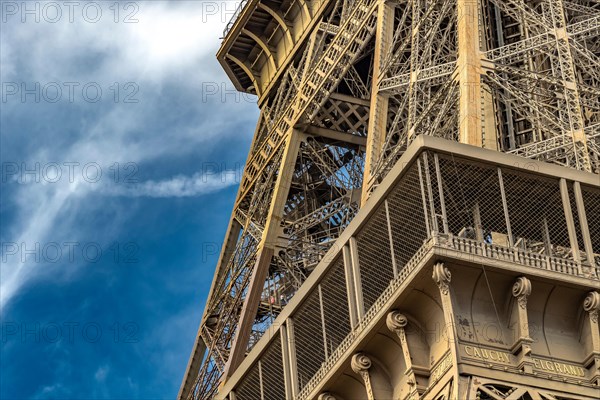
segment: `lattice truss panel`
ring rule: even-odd
[[[383,178],[414,137],[424,134],[459,140],[460,97],[471,96],[472,108],[479,108],[483,146],[590,171],[599,171],[600,139],[600,19],[600,2],[595,0],[417,0],[398,3],[394,10],[392,43],[383,57],[378,88],[380,94],[389,102],[381,149],[371,171],[373,186]],[[460,58],[464,57],[459,28],[460,19],[475,11],[474,30],[462,35],[475,35],[478,46],[473,65],[480,77],[476,80],[462,79]]]
[[[284,73],[277,89],[263,107],[235,205],[229,234],[215,277],[200,329],[200,338],[207,347],[200,369],[188,397],[196,399],[212,398],[227,366],[243,307],[253,306],[245,304],[251,280],[261,252],[268,248],[274,250],[268,266],[259,303],[255,305],[255,318],[247,345],[249,351],[358,211],[364,164],[364,148],[369,112],[372,55],[376,0],[356,2],[338,0],[313,32],[297,58]],[[289,150],[294,139],[298,142],[296,150]],[[248,394],[263,389],[247,387]],[[321,130],[334,134],[320,135]]]
[[[479,385],[474,385],[475,387],[476,398],[479,400],[504,400],[508,399],[529,400],[574,400],[580,397],[573,397],[560,393],[556,393],[552,391],[520,385],[518,385],[507,383],[486,383]]]
[[[188,398],[201,399],[212,398],[225,371],[234,369],[245,351],[253,346],[359,209],[360,200],[379,184],[415,137],[422,134],[463,141],[465,135],[480,134],[482,146],[592,171],[599,171],[600,139],[600,1],[591,0],[418,0],[386,2],[387,13],[377,0],[330,0],[327,10],[303,42],[263,104],[222,252],[199,331],[195,361],[200,367],[191,366],[191,390],[185,392]],[[550,243],[540,236],[535,245],[548,254],[560,254],[562,242]],[[298,1],[308,18],[324,1]],[[279,4],[290,8],[295,0],[265,1],[264,10]],[[466,60],[463,56],[465,44],[474,42],[477,48]],[[474,117],[479,120],[465,127],[464,120]],[[251,327],[250,333],[240,331],[240,325]],[[466,79],[462,71],[466,68],[473,73]],[[470,34],[464,27],[476,26]]]
[[[349,261],[344,252],[352,250],[352,239],[332,253],[321,278],[304,292],[302,300],[281,323],[275,332],[288,332],[289,354],[288,363],[289,373],[294,375],[289,382],[297,382],[297,393],[293,398],[299,400],[316,398],[315,390],[348,354],[348,349],[376,324],[378,314],[434,244],[463,252],[463,256],[475,255],[485,257],[492,263],[502,260],[516,263],[523,267],[541,269],[570,276],[585,277],[597,283],[600,278],[600,236],[598,232],[600,213],[600,192],[597,187],[581,184],[581,207],[571,204],[577,196],[577,183],[538,175],[428,150],[423,152],[406,169],[395,185],[359,228],[352,232],[356,245],[356,261]],[[273,395],[265,382],[281,382],[286,361],[271,362],[281,349],[280,333],[275,333],[273,340],[267,341],[263,354],[255,354],[251,365],[231,389],[237,400],[278,400],[286,397]],[[422,399],[539,400],[568,400],[570,396],[527,386],[493,382],[486,378],[474,377],[470,390],[472,395],[460,394],[456,396],[451,386],[447,386],[436,395],[427,392]],[[353,327],[348,292],[348,275],[344,270],[357,261],[364,314]],[[572,239],[567,228],[568,220],[576,220],[584,210],[589,217],[589,230],[576,223]],[[586,255],[582,236],[592,237],[592,252]],[[568,382],[581,384],[581,378],[572,377]],[[593,378],[585,385],[595,385]],[[580,395],[571,399],[584,399]]]

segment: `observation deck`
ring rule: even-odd
[[[258,95],[260,105],[271,93],[282,73],[295,58],[300,56],[303,43],[330,4],[332,0],[317,0],[313,1],[297,0],[243,0],[223,32],[223,41],[216,57],[238,91]]]
[[[451,380],[463,374],[478,375],[485,384],[501,385],[517,382],[530,393],[577,393],[589,399],[597,395],[600,372],[590,336],[580,332],[583,299],[600,290],[600,186],[596,175],[536,161],[425,136],[416,139],[283,311],[220,391],[217,399],[350,398],[365,390],[375,392],[375,398],[402,398],[433,397]],[[367,375],[356,366],[356,355],[379,360]],[[516,302],[524,281],[530,286],[523,301]],[[518,309],[529,309],[530,324],[523,324],[523,313]],[[353,371],[365,379],[364,386],[351,378]],[[498,340],[483,331],[498,328]],[[409,319],[394,319],[400,309]],[[592,337],[595,328],[592,312],[590,318]],[[408,351],[414,364],[403,361]],[[401,323],[413,324],[406,332]],[[390,369],[390,377],[380,371]]]

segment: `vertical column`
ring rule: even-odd
[[[287,333],[287,324],[285,323],[281,325],[280,330],[281,339],[282,357],[285,392],[287,400],[293,399],[292,380],[291,376],[292,372],[290,362],[289,345],[289,341]]]
[[[323,346],[325,358],[326,361],[329,358],[327,342],[327,333],[325,316],[323,296],[321,284],[319,282],[318,287],[319,300],[320,310],[321,322],[322,326]]]
[[[470,391],[471,381],[471,377],[469,376],[459,375],[454,386],[451,388],[452,394],[447,398],[456,399],[476,399],[476,397],[468,397]]]
[[[479,242],[483,242],[484,238],[483,231],[483,227],[481,219],[480,208],[479,203],[477,200],[474,205],[473,213],[473,217],[475,233],[476,238]]]
[[[364,307],[358,255],[358,251],[356,243],[356,238],[350,238],[348,245],[343,246],[343,253],[345,272],[351,327],[354,329],[357,325],[364,314]]]
[[[545,2],[552,20],[556,42],[556,47],[558,59],[557,71],[562,81],[562,85],[567,119],[568,128],[567,132],[571,135],[575,159],[575,168],[592,172],[592,170],[586,136],[584,130],[584,120],[581,105],[574,62],[569,43],[569,35],[567,29],[567,24],[565,14],[564,0],[546,0]]]
[[[285,147],[280,166],[265,227],[263,232],[262,239],[258,247],[256,259],[245,298],[233,343],[230,351],[230,355],[224,370],[224,376],[226,380],[239,365],[244,357],[260,301],[265,282],[274,252],[275,243],[280,232],[280,223],[289,191],[302,137],[302,133],[293,129],[286,139]]]
[[[483,81],[482,83],[482,101],[483,105],[482,110],[482,146],[487,149],[495,150],[499,150],[499,146],[500,146],[498,138],[500,131],[496,120],[495,105],[495,101],[493,96],[491,87]]]
[[[591,353],[585,362],[586,367],[591,368],[592,376],[592,381],[595,381],[596,385],[600,385],[600,330],[598,318],[600,311],[600,293],[593,291],[588,294],[583,303],[583,310],[588,313],[586,324],[589,330],[588,334],[590,338],[591,349]]]
[[[345,245],[342,250],[343,254],[345,277],[347,293],[347,297],[349,309],[350,324],[352,329],[356,327],[358,323],[358,314],[357,310],[355,289],[354,280],[354,275],[352,265],[352,261],[349,246]]]
[[[503,206],[503,209],[505,218],[505,222],[507,231],[508,243],[511,248],[514,244],[514,238],[512,234],[508,206],[507,201],[501,168],[497,169],[498,174],[499,184]]]
[[[422,199],[422,203],[424,214],[425,225],[428,237],[431,237],[432,233],[430,226],[429,219],[427,203],[427,197],[425,193],[425,187],[423,174],[421,164],[421,159],[420,156],[417,160],[418,171],[420,184],[421,193]]]
[[[385,206],[387,226],[390,245],[391,257],[392,266],[393,268],[394,278],[398,278],[398,270],[395,258],[394,245],[392,230],[390,215],[388,202],[387,199],[384,202]]]
[[[258,365],[259,379],[259,383],[261,398],[261,400],[265,400],[264,389],[264,381],[262,371],[262,363],[260,359],[259,358],[257,365]]]
[[[280,330],[281,334],[282,356],[284,376],[284,380],[286,399],[291,400],[297,395],[298,391],[297,368],[294,336],[293,323],[292,318],[288,318],[285,324],[283,324]]]
[[[362,288],[360,267],[358,251],[357,243],[355,238],[351,237],[349,241],[349,246],[351,261],[353,276],[354,291],[356,304],[357,315],[359,322],[365,314]]]
[[[458,54],[457,67],[460,90],[459,105],[459,132],[460,142],[481,147],[483,143],[482,136],[481,111],[481,57],[479,45],[479,31],[478,0],[457,0],[458,18],[457,24],[458,44]]]
[[[295,344],[296,344],[294,327],[294,323],[293,319],[289,318],[286,323],[288,334],[288,347],[290,364],[291,378],[291,386],[293,397],[294,399],[297,395],[299,390],[298,381],[296,350]]]
[[[567,229],[574,261],[580,264],[581,258],[580,260],[579,248],[573,216],[572,210],[570,202],[567,183],[565,179],[561,177],[560,182],[560,190],[563,207],[566,220]],[[580,270],[579,272],[581,273],[581,266],[579,266]]]
[[[412,0],[411,26],[410,62],[410,76],[407,96],[408,98],[408,113],[407,117],[408,137],[408,144],[414,139],[415,133],[415,128],[414,123],[417,117],[417,100],[418,102],[417,78],[419,71],[421,58],[423,57],[420,50],[420,42],[421,36],[424,36],[426,28],[423,27],[424,0]]]
[[[549,230],[547,217],[545,215],[542,220],[542,235],[544,243],[545,254],[548,256],[552,256],[552,245],[551,243]]]
[[[575,181],[573,185],[574,192],[577,209],[579,220],[579,225],[581,229],[581,234],[584,242],[584,246],[586,254],[586,262],[592,266],[591,274],[595,274],[595,267],[594,253],[592,245],[588,222],[580,184],[579,182]]]
[[[434,200],[430,173],[429,168],[429,164],[426,150],[422,155],[423,159],[425,173],[425,177],[427,189],[427,193],[429,200],[429,205],[430,213],[432,221],[432,226],[431,228],[434,235],[437,235],[439,232],[439,228],[437,220],[437,216],[435,208],[435,204]]]
[[[438,154],[434,152],[434,161],[436,172],[436,176],[439,196],[440,202],[440,206],[442,214],[442,218],[444,233],[447,234],[449,233],[449,230],[446,210],[445,203],[443,187],[443,183],[439,161]]]
[[[373,74],[371,90],[370,109],[366,150],[366,155],[361,202],[363,206],[367,200],[373,184],[373,170],[374,166],[380,157],[382,148],[386,138],[386,132],[388,108],[388,97],[384,94],[379,94],[379,83],[382,77],[382,66],[384,58],[390,51],[393,39],[394,9],[386,0],[379,0],[377,12],[377,20],[373,67]]]
[[[513,304],[512,314],[517,328],[517,334],[512,349],[512,353],[517,355],[519,362],[519,368],[526,373],[532,373],[533,365],[533,361],[530,356],[531,354],[531,343],[534,341],[530,338],[527,308],[527,302],[528,298],[531,293],[532,287],[530,280],[525,277],[518,277],[512,288],[512,295],[516,300]]]

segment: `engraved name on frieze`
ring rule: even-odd
[[[508,352],[498,350],[488,349],[473,345],[462,345],[462,349],[466,355],[473,359],[480,360],[486,362],[499,363],[507,365],[514,365],[513,355]],[[546,360],[541,358],[532,357],[535,369],[541,372],[549,372],[559,374],[568,377],[586,377],[586,370],[580,366],[569,364],[563,362]]]

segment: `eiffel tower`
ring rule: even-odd
[[[217,58],[238,91],[257,95],[260,115],[206,305],[178,399],[425,399],[537,399],[598,398],[600,379],[600,335],[598,331],[600,248],[600,2],[593,0],[243,0],[225,30]]]

